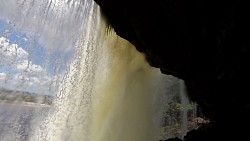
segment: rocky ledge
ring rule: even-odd
[[[175,76],[185,80],[188,90],[189,98],[199,104],[202,109],[204,114],[212,120],[214,126],[210,127],[206,132],[192,131],[188,134],[184,140],[192,141],[195,140],[210,140],[218,138],[239,139],[239,137],[248,136],[246,131],[241,129],[250,125],[250,111],[249,88],[248,90],[250,76],[249,61],[250,56],[249,52],[250,46],[250,22],[249,17],[250,9],[247,1],[239,0],[228,1],[224,0],[219,1],[203,0],[194,0],[190,1],[184,0],[155,0],[151,1],[139,0],[95,0],[100,6],[103,12],[118,35],[134,44],[138,51],[143,52],[151,66],[156,67],[161,69],[162,73]]]

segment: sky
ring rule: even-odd
[[[77,49],[76,44],[84,34],[86,10],[82,5],[84,1],[78,0],[27,0],[23,1],[11,0],[0,0],[0,78],[0,89],[2,88],[22,91],[26,91],[34,93],[50,94],[55,92],[67,69],[70,63],[76,56],[76,51]]]
[[[7,27],[8,27],[7,22],[0,20],[0,79],[0,88],[7,89],[22,91],[26,91],[34,93],[43,94],[47,94],[47,95],[55,93],[61,80],[63,75],[65,72],[65,61],[61,64],[56,64],[55,60],[64,59],[59,55],[57,55],[57,52],[51,53],[46,52],[46,49],[38,44],[35,40],[23,33],[14,30],[10,32]],[[32,42],[29,41],[32,40]]]

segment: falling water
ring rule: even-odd
[[[55,104],[55,110],[36,131],[33,140],[64,141],[64,140],[77,141],[115,141],[119,140],[124,141],[151,141],[157,139],[157,128],[160,124],[161,104],[157,97],[164,94],[164,88],[162,84],[165,84],[164,76],[158,70],[149,66],[145,60],[144,56],[136,51],[135,48],[126,41],[120,38],[111,30],[107,28],[103,20],[101,20],[99,8],[92,1],[87,1],[89,8],[89,14],[85,21],[86,25],[84,33],[84,37],[79,39],[76,43],[77,49],[77,56],[71,64],[67,74],[65,76],[58,95],[58,99]]]
[[[181,80],[180,83],[180,90],[181,106],[181,116],[182,114],[181,123],[181,138],[183,138],[186,134],[188,130],[188,110],[187,108],[189,103],[186,93],[186,89],[185,84],[183,80]]]
[[[32,134],[29,138],[30,141],[135,141],[153,141],[158,140],[158,136],[159,130],[162,125],[163,115],[167,108],[166,104],[167,96],[167,86],[172,84],[171,77],[160,73],[159,69],[153,68],[145,61],[144,55],[136,51],[133,45],[116,35],[112,28],[108,26],[105,19],[100,13],[100,8],[95,4],[93,0],[49,0],[45,1],[33,0],[0,0],[0,17],[7,18],[11,25],[34,36],[39,36],[38,42],[45,46],[49,55],[58,49],[68,53],[75,53],[74,57],[66,67],[66,71],[61,79],[57,80],[59,86],[56,93],[56,98],[51,107],[49,113],[37,116],[32,128]],[[59,59],[54,66],[61,66],[64,62]],[[50,58],[46,58],[48,64],[51,62]],[[11,7],[12,9],[7,9],[4,7]],[[59,72],[55,71],[56,75]]]

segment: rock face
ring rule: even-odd
[[[214,2],[210,0],[193,0],[189,1],[185,0],[155,0],[151,1],[141,0],[95,0],[100,6],[112,26],[118,35],[126,39],[136,46],[137,50],[145,54],[150,65],[161,69],[162,73],[176,76],[185,80],[189,94],[189,98],[197,103],[201,106],[203,113],[213,121],[217,129],[222,129],[231,133],[235,133],[238,128],[249,125],[250,105],[248,83],[250,77],[249,60],[250,56],[249,52],[250,42],[250,9],[247,1],[239,0],[228,1],[224,0]],[[242,130],[240,136],[245,135]],[[244,120],[244,124],[238,123]],[[233,134],[235,137],[240,134]]]

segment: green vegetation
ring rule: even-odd
[[[186,107],[182,107],[185,105],[182,105],[181,101],[181,97],[183,90],[181,90],[182,87],[180,86],[181,84],[179,79],[175,78],[174,78],[170,80],[169,84],[172,84],[168,86],[166,96],[167,102],[165,103],[167,108],[165,109],[167,109],[164,114],[164,119],[160,133],[160,139],[164,139],[174,137],[181,137],[181,128],[183,120],[183,114],[185,109],[188,122],[186,123],[187,125],[187,130],[191,130],[191,129],[195,128],[196,124],[194,121],[194,118],[196,118],[196,106],[198,106],[194,103],[190,102],[187,103]]]

